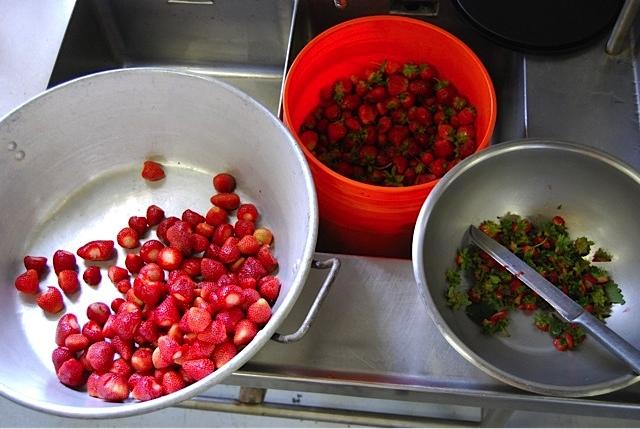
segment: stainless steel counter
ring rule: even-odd
[[[300,343],[286,345],[270,343],[241,370],[228,379],[228,384],[253,388],[324,394],[421,404],[428,403],[483,408],[482,424],[500,425],[511,409],[640,419],[640,388],[636,386],[600,397],[581,399],[566,399],[540,396],[512,388],[487,376],[457,354],[442,337],[428,315],[415,286],[410,261],[356,256],[340,256],[343,263],[339,276],[310,331]],[[478,37],[458,19],[452,17],[449,2],[441,2],[441,17],[432,19],[457,34],[487,61],[489,70],[497,84],[499,116],[494,143],[524,136],[551,137],[580,142],[602,148],[640,169],[640,128],[638,124],[638,52],[628,48],[616,56],[605,55],[606,37],[585,49],[561,56],[549,57],[517,54],[497,47]],[[6,0],[0,18],[0,116],[47,88],[74,5],[75,0]],[[259,414],[301,416],[311,412],[309,407],[295,401],[285,407],[260,401],[260,390],[242,390],[258,396],[244,401],[261,403],[249,406],[223,398],[219,387],[188,402],[182,406]],[[369,410],[370,420],[361,420],[362,414],[351,414],[333,409],[324,414],[313,407],[314,418],[376,424],[420,424],[425,420],[404,418],[398,415],[379,419],[381,410]],[[313,272],[297,306],[283,326],[282,331],[293,330],[305,312],[321,282],[322,274]],[[269,90],[255,95],[258,99],[273,94],[264,103],[277,112],[274,89],[278,87],[282,76],[267,74]],[[251,73],[244,75],[245,90],[252,94]],[[207,69],[205,73],[224,78],[224,72]]]

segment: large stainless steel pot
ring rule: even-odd
[[[158,69],[129,69],[94,75],[51,89],[10,113],[0,123],[0,199],[3,203],[1,224],[0,271],[4,292],[0,305],[2,327],[0,335],[0,393],[12,400],[38,410],[71,417],[119,417],[151,411],[182,401],[221,381],[248,360],[272,337],[285,342],[298,339],[313,317],[313,312],[294,337],[275,334],[297,299],[308,275],[316,242],[318,219],[316,197],[313,182],[302,152],[285,127],[262,106],[243,93],[219,81]],[[113,239],[130,215],[143,214],[150,203],[163,207],[168,215],[178,215],[187,207],[203,213],[210,207],[209,198],[214,192],[211,181],[212,173],[229,170],[237,177],[241,198],[255,202],[261,211],[261,223],[274,231],[282,290],[274,308],[273,317],[256,338],[230,362],[206,378],[175,393],[149,402],[108,403],[68,388],[57,382],[51,361],[57,317],[46,317],[31,297],[18,294],[13,287],[14,277],[22,271],[22,256],[29,254],[50,257],[58,247],[72,251],[91,239]],[[111,302],[118,294],[105,276],[100,287],[83,286],[77,297],[65,298],[66,311],[77,314],[82,324],[86,320],[85,307],[93,301]],[[151,185],[140,178],[141,163],[147,158],[161,159],[168,169],[165,181]],[[315,312],[329,286],[328,279],[313,308]],[[41,285],[58,284],[51,272]],[[120,251],[117,262],[123,267],[124,254]],[[335,275],[337,261],[330,272]],[[322,268],[330,263],[315,263]]]
[[[417,221],[413,241],[413,268],[419,291],[433,320],[449,343],[464,357],[491,376],[517,387],[538,393],[572,397],[602,394],[630,385],[640,379],[630,368],[590,337],[575,350],[563,353],[556,351],[548,334],[534,328],[531,318],[519,312],[511,312],[510,336],[485,336],[463,311],[454,311],[447,306],[445,271],[453,267],[456,250],[469,242],[464,238],[469,226],[510,212],[528,216],[543,216],[548,218],[559,214],[565,219],[572,237],[587,236],[599,246],[609,250],[614,256],[613,261],[602,265],[622,289],[626,305],[613,305],[612,314],[606,321],[607,326],[636,346],[640,345],[640,333],[638,329],[640,297],[637,286],[640,266],[640,230],[637,225],[640,214],[640,174],[617,159],[587,146],[550,140],[526,139],[496,145],[467,158],[444,176],[425,201]]]

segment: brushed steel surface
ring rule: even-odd
[[[585,310],[553,284],[502,245],[485,234],[472,224],[469,228],[469,236],[474,243],[488,254],[551,305],[563,319],[581,326],[595,339],[607,349],[626,363],[634,370],[635,374],[640,374],[640,351],[617,334],[604,323],[590,313]]]
[[[239,367],[268,342],[295,303],[306,281],[317,237],[317,203],[311,175],[298,146],[279,120],[247,95],[220,81],[162,70],[132,69],[99,73],[46,91],[0,120],[0,199],[9,202],[0,221],[2,236],[0,275],[7,296],[0,303],[4,326],[0,338],[5,349],[0,362],[0,394],[30,408],[66,416],[91,418],[125,416],[150,411],[180,402],[219,382]],[[164,208],[167,214],[180,216],[187,207],[204,214],[210,206],[212,173],[228,171],[237,177],[240,197],[254,202],[260,208],[262,223],[273,230],[282,288],[271,319],[250,344],[223,367],[207,377],[175,393],[147,402],[108,403],[59,384],[50,361],[57,317],[45,316],[32,297],[16,293],[12,280],[23,270],[22,259],[25,254],[50,256],[59,248],[73,251],[91,239],[113,239],[130,215],[141,214],[152,202]],[[97,300],[109,302],[119,295],[105,274],[99,287],[83,286],[81,292],[65,300],[67,312],[74,312],[82,325],[86,322],[86,305]],[[139,177],[142,161],[150,158],[160,160],[167,168],[167,178],[151,185]],[[41,284],[56,284],[55,274],[50,272]],[[124,253],[119,249],[117,263],[124,267]],[[85,264],[79,261],[81,271]]]
[[[509,212],[529,216],[551,216],[559,214],[566,220],[571,236],[587,236],[600,246],[612,252],[614,259],[606,268],[621,288],[627,302],[624,306],[614,305],[606,324],[633,345],[640,344],[640,333],[637,329],[639,294],[635,286],[640,258],[640,231],[635,226],[640,210],[640,175],[630,167],[605,154],[585,146],[540,139],[529,139],[498,145],[466,159],[447,174],[425,201],[416,225],[413,244],[414,273],[422,296],[435,323],[449,343],[467,359],[492,376],[517,387],[538,393],[565,396],[585,396],[602,394],[626,387],[638,380],[625,365],[588,338],[575,352],[559,353],[553,348],[548,334],[536,330],[530,318],[520,313],[511,315],[510,336],[483,336],[478,326],[468,318],[464,312],[451,310],[446,303],[444,272],[452,266],[457,249],[462,246],[468,225],[495,218]]]

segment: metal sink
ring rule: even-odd
[[[128,67],[151,66],[167,67],[220,78],[245,91],[275,112],[277,108],[281,87],[294,3],[290,1],[237,0],[231,1],[194,0],[77,0],[49,82],[49,87],[73,78],[105,70]]]

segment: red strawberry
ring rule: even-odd
[[[230,193],[234,191],[236,186],[236,181],[233,175],[226,173],[221,173],[213,176],[213,185],[217,192],[224,193]]]
[[[164,361],[173,362],[176,355],[180,350],[180,344],[170,336],[165,335],[158,338],[158,352],[160,355],[159,357]]]
[[[141,270],[144,265],[144,261],[141,256],[141,255],[133,253],[128,253],[125,257],[125,266],[130,273],[135,274]]]
[[[139,240],[139,236],[138,232],[134,229],[130,227],[125,227],[120,230],[117,234],[117,241],[120,246],[126,249],[134,249],[140,245]]]
[[[153,320],[148,319],[143,321],[138,327],[135,334],[134,338],[135,342],[141,345],[148,345],[156,343],[160,335],[158,330]]]
[[[104,336],[102,332],[102,327],[97,321],[90,320],[82,326],[82,335],[88,338],[90,344],[100,341],[104,341]]]
[[[454,151],[454,147],[451,141],[442,139],[439,139],[434,142],[433,149],[434,154],[438,158],[446,159],[453,155]]]
[[[161,303],[153,312],[153,318],[156,323],[159,327],[169,327],[175,323],[179,322],[180,318],[179,308],[178,310],[177,302],[173,296],[169,295],[164,299]]]
[[[98,398],[98,380],[100,379],[101,375],[95,372],[92,372],[89,376],[86,383],[87,390],[87,394],[90,396]]]
[[[58,313],[64,308],[64,304],[62,295],[60,291],[56,288],[52,286],[48,286],[46,291],[39,294],[36,301],[38,306],[47,312],[52,313]]]
[[[254,288],[258,285],[255,279],[250,279],[255,283],[252,287],[242,288],[242,306],[243,310],[247,310],[250,306],[261,298],[260,293]]]
[[[442,177],[445,173],[447,170],[447,163],[445,159],[441,158],[436,158],[429,166],[429,171],[437,178]]]
[[[146,242],[141,246],[140,251],[140,255],[145,263],[154,263],[157,261],[157,257],[159,250],[165,247],[163,243],[157,240],[152,239]]]
[[[145,180],[150,181],[157,181],[165,178],[165,173],[162,165],[156,162],[148,160],[144,162],[142,172],[141,170],[141,175]]]
[[[47,258],[38,256],[25,256],[23,260],[26,270],[33,269],[37,272],[39,276],[43,274],[47,267]]]
[[[222,311],[216,314],[215,319],[223,323],[228,334],[230,334],[234,332],[237,322],[243,319],[244,315],[243,311],[239,308],[233,308],[226,311]]]
[[[199,359],[183,362],[182,367],[184,371],[188,376],[194,380],[200,380],[204,378],[210,374],[215,370],[216,366],[212,360],[204,358],[206,359]]]
[[[201,261],[201,274],[204,280],[209,281],[217,281],[221,276],[227,272],[224,264],[216,260],[204,257]]]
[[[60,271],[67,270],[76,270],[77,266],[76,261],[74,254],[64,250],[57,250],[53,256],[53,263],[54,271],[57,275]]]
[[[121,358],[117,358],[119,359],[114,360],[110,369],[109,368],[109,372],[120,375],[126,380],[127,380],[134,371],[133,369],[127,361]]]
[[[465,158],[471,155],[475,152],[476,148],[476,142],[472,139],[467,139],[459,145],[458,150],[458,151],[460,158]]]
[[[259,250],[257,254],[257,258],[258,260],[268,273],[272,272],[276,269],[278,265],[278,261],[272,253],[269,245],[264,244]]]
[[[261,298],[248,307],[247,314],[247,318],[255,323],[259,325],[266,323],[271,317],[272,313],[271,308],[266,300]]]
[[[230,264],[236,261],[241,256],[240,251],[237,245],[238,243],[238,239],[234,237],[229,237],[224,243],[221,247],[219,256],[219,260],[223,263]]]
[[[124,268],[117,266],[113,265],[108,268],[108,276],[111,281],[115,284],[122,280],[129,278],[129,274],[127,270]]]
[[[177,279],[169,284],[169,293],[174,297],[177,302],[187,305],[191,303],[195,297],[195,290],[196,286],[193,280],[186,276],[182,276]]]
[[[215,231],[215,226],[211,225],[206,222],[203,222],[196,225],[195,229],[195,233],[199,234],[208,239],[210,239],[213,235]]]
[[[58,347],[52,351],[52,362],[54,366],[55,371],[57,372],[61,365],[65,362],[70,359],[74,359],[77,355],[65,347]]]
[[[60,367],[57,372],[57,376],[60,382],[70,387],[74,388],[82,386],[85,382],[85,369],[83,365],[79,360],[75,359],[69,359],[63,363]]]
[[[149,226],[155,226],[159,224],[164,218],[165,214],[164,210],[156,205],[150,205],[147,209],[146,214],[146,218]]]
[[[451,85],[449,81],[443,80],[438,80],[434,87],[436,91],[436,98],[439,103],[444,104],[450,104],[453,102],[453,98],[457,95],[455,88]]]
[[[224,325],[221,321],[217,320],[213,320],[203,331],[198,334],[197,338],[201,341],[214,344],[219,344],[227,340],[227,333],[226,329]]]
[[[85,269],[83,275],[83,279],[87,285],[95,286],[98,285],[101,281],[102,276],[101,275],[100,268],[97,266],[90,266]]]
[[[194,228],[200,223],[205,222],[205,217],[198,213],[190,209],[187,209],[182,213],[181,220],[188,223]]]
[[[253,255],[257,254],[258,250],[260,249],[261,245],[260,241],[253,235],[245,235],[238,242],[237,246],[240,251],[241,255]]]
[[[192,235],[192,249],[193,253],[201,253],[205,251],[209,245],[210,244],[208,238],[199,234],[195,233],[193,234]]]
[[[308,150],[312,151],[315,149],[318,142],[318,134],[314,131],[310,130],[306,130],[300,134],[300,139],[302,143]]]
[[[154,306],[162,299],[165,294],[165,284],[161,281],[153,281],[144,279],[139,276],[134,280],[133,287],[133,292],[137,298],[141,300],[145,305]]]
[[[100,377],[96,382],[96,387],[97,397],[109,402],[121,402],[125,400],[129,397],[129,389],[127,379],[121,375],[109,372],[100,376]]]
[[[143,373],[147,373],[154,369],[152,358],[152,349],[142,347],[135,350],[131,358],[131,366],[136,372]]]
[[[122,358],[128,361],[131,359],[134,349],[134,343],[130,340],[126,340],[116,335],[111,340],[111,344],[115,350],[120,356]]]
[[[345,137],[347,133],[346,127],[343,123],[339,122],[333,122],[328,125],[327,133],[330,143],[335,143],[339,141]]]
[[[86,357],[90,365],[96,372],[101,373],[107,372],[112,366],[114,356],[116,351],[110,342],[100,341],[90,345],[87,351]]]
[[[214,195],[210,199],[210,201],[213,205],[229,211],[235,210],[239,207],[240,203],[240,199],[238,195],[234,193],[219,193]]]
[[[278,278],[272,275],[268,275],[260,279],[258,289],[262,297],[266,299],[269,303],[274,303],[279,295],[281,284]]]
[[[395,74],[388,77],[387,82],[387,90],[390,96],[396,96],[407,91],[409,82],[407,78],[399,74]]]
[[[158,253],[157,260],[157,264],[162,268],[169,271],[178,269],[181,264],[183,259],[183,255],[181,251],[173,247],[163,247]]]
[[[168,242],[171,247],[178,250],[184,255],[190,255],[193,250],[193,233],[190,224],[182,221],[178,221],[173,225],[167,229],[166,236]]]
[[[186,386],[186,382],[184,380],[181,375],[174,371],[168,371],[163,374],[162,381],[162,387],[165,394],[169,394],[180,390]]]
[[[366,125],[371,124],[375,121],[377,114],[376,110],[372,106],[368,104],[362,104],[358,109],[358,116],[362,124]]]
[[[117,313],[113,322],[115,332],[117,336],[124,340],[132,340],[139,325],[142,321],[142,314],[140,309],[133,303],[125,303],[119,308]]]
[[[474,108],[470,106],[465,107],[456,114],[457,119],[460,125],[471,125],[474,121],[476,116],[476,112]]]
[[[220,225],[226,223],[228,219],[228,215],[227,211],[223,208],[217,206],[213,206],[207,211],[206,216],[206,220],[207,224],[214,226]]]
[[[234,230],[232,225],[228,224],[223,224],[217,226],[213,236],[212,237],[212,242],[218,246],[222,246],[229,237],[233,236]],[[216,254],[216,259],[219,255],[219,250]]]
[[[234,335],[233,341],[236,346],[240,346],[248,344],[256,335],[258,331],[256,324],[252,321],[247,319],[243,319],[237,323]]]
[[[204,331],[208,327],[211,322],[211,314],[205,310],[195,307],[191,307],[185,312],[185,316],[186,322],[188,328],[187,332],[199,333]]]
[[[133,398],[139,401],[145,401],[155,399],[163,395],[162,386],[151,376],[143,376],[137,382],[131,392]]]
[[[95,240],[87,243],[78,249],[77,253],[82,259],[90,261],[105,261],[114,257],[114,242],[110,240]],[[66,268],[69,269],[76,269],[75,268]]]
[[[143,235],[147,232],[149,228],[146,217],[136,216],[131,216],[128,221],[128,226],[133,229],[137,232],[139,236]]]
[[[168,242],[166,234],[169,228],[177,222],[181,220],[174,216],[170,216],[161,221],[158,225],[156,232],[157,237],[164,243],[168,245]]]
[[[39,279],[38,272],[34,269],[28,269],[27,271],[19,275],[15,280],[14,284],[16,289],[20,292],[30,294],[34,294],[38,293],[39,289]]]
[[[420,79],[422,79],[426,81],[430,81],[431,79],[436,78],[438,77],[438,73],[435,67],[431,65],[427,64],[420,64],[419,69],[420,69],[419,74]]]
[[[213,352],[215,348],[215,344],[210,343],[206,342],[200,341],[196,339],[189,343],[182,345],[181,349],[182,353],[181,357],[177,361],[177,363],[181,363],[187,361],[195,360],[196,359],[209,358]]]
[[[245,236],[252,235],[255,230],[255,225],[253,221],[242,219],[238,219],[234,226],[234,230],[235,236],[239,239]]]
[[[66,295],[72,294],[76,292],[80,289],[80,285],[77,272],[70,270],[63,270],[58,273],[58,283],[60,288]]]
[[[263,277],[268,274],[267,270],[265,268],[258,259],[251,256],[249,256],[244,262],[238,273],[239,277],[249,277],[254,278],[257,280]]]
[[[212,357],[215,364],[215,368],[220,368],[234,357],[237,353],[237,347],[231,342],[227,341],[218,345],[214,351]]]

